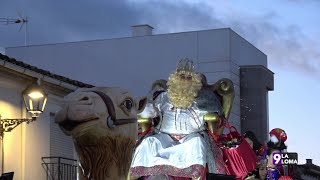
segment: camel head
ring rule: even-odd
[[[118,179],[123,179],[128,173],[135,144],[138,130],[137,119],[137,114],[143,110],[146,103],[146,98],[133,98],[128,91],[121,88],[98,87],[92,88],[83,88],[71,93],[65,97],[65,103],[61,110],[56,114],[55,122],[58,123],[62,131],[67,135],[72,136],[79,159],[82,172],[83,179],[93,180]]]

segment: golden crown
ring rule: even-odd
[[[193,61],[186,58],[185,59],[181,59],[178,64],[176,70],[178,72],[182,71],[189,72],[194,72],[194,68],[195,69]]]

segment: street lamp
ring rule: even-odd
[[[24,122],[29,123],[36,120],[36,119],[43,111],[45,107],[47,100],[48,95],[45,92],[39,85],[34,85],[27,87],[22,93],[24,104],[28,112],[31,113],[31,118],[20,118],[6,119],[2,119],[0,114],[0,137],[3,137],[3,133],[5,132],[9,132],[19,125],[20,124]]]
[[[26,107],[27,111],[31,113],[33,119],[37,118],[43,111],[45,107],[47,100],[48,95],[45,92],[39,85],[33,85],[24,90],[23,95],[24,103]]]

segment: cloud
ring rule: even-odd
[[[271,10],[265,13],[258,15],[253,15],[247,12],[237,10],[237,8],[232,6],[232,4],[218,4],[215,2],[210,4],[197,1],[199,3],[183,3],[177,4],[166,1],[163,3],[159,3],[156,10],[152,9],[156,6],[151,3],[145,3],[143,7],[148,11],[152,10],[153,16],[149,17],[161,28],[163,32],[172,32],[187,31],[217,28],[230,27],[266,54],[268,55],[268,60],[270,65],[280,66],[289,70],[295,70],[312,75],[320,76],[320,44],[315,40],[317,40],[316,36],[305,33],[303,27],[301,27],[297,24],[276,24],[275,20],[281,19],[281,15]],[[217,15],[215,10],[222,6],[227,9],[226,13]]]
[[[224,26],[223,22],[216,18],[214,18],[215,13],[214,9],[210,8],[206,3],[198,1],[191,3],[180,1],[173,1],[163,0],[161,1],[146,1],[142,3],[139,1],[134,1],[133,3],[137,9],[144,12],[144,16],[142,17],[142,21],[150,23],[156,25],[156,30],[160,33],[168,33],[188,31],[193,31],[205,29],[209,29],[220,28]]]
[[[263,14],[253,14],[237,7],[230,3],[217,1],[193,1],[147,0],[91,1],[82,0],[76,1],[71,1],[31,0],[26,1],[22,0],[13,1],[9,0],[2,0],[0,8],[0,17],[17,17],[17,10],[23,10],[23,14],[29,16],[28,31],[29,44],[35,44],[52,43],[101,39],[130,36],[130,26],[138,24],[149,24],[155,27],[156,34],[209,29],[230,27],[235,31],[261,50],[268,55],[269,64],[313,74],[319,74],[320,70],[320,46],[315,35],[306,34],[304,28],[298,25],[280,24],[275,23],[281,16],[272,10]],[[0,46],[12,46],[23,45],[24,39],[24,32],[18,32],[19,26],[0,26]]]
[[[239,19],[233,20],[229,22],[230,27],[234,29],[238,33],[266,54],[267,54],[269,64],[279,66],[283,68],[299,71],[311,75],[315,75],[320,76],[320,46],[319,42],[315,41],[317,37],[314,37],[303,32],[303,29],[297,25],[287,25],[282,28],[272,22],[272,18],[277,17],[273,12],[273,16],[268,18],[268,15],[263,15],[259,17],[246,17],[244,21],[244,19]]]
[[[0,8],[0,17],[4,17],[8,16],[17,17],[17,9],[23,9],[23,14],[28,16],[28,32],[29,44],[34,44],[53,43],[71,41],[77,41],[107,38],[129,36],[130,26],[139,22],[140,14],[137,9],[129,7],[129,4],[125,1],[97,1],[93,2],[84,0],[74,1],[28,0],[28,2],[21,0],[17,3],[13,3],[9,0],[4,0]],[[1,33],[0,38],[4,40],[0,42],[0,46],[15,45],[22,45],[24,35],[23,31],[18,33],[17,27],[13,25],[0,29]]]
[[[84,0],[74,1],[29,0],[28,2],[21,0],[14,1],[8,0],[4,0],[0,8],[0,17],[6,17],[19,18],[17,12],[22,10],[22,14],[28,16],[28,44],[35,44],[52,43],[101,39],[130,36],[130,26],[138,24],[143,24],[147,23],[155,26],[156,33],[165,33],[181,31],[187,31],[203,29],[209,29],[221,27],[221,22],[216,19],[211,18],[208,12],[211,10],[202,3],[197,3],[193,4],[187,3],[172,3],[169,1],[126,1],[122,0],[116,1],[88,1]],[[16,25],[4,26],[0,24],[0,37],[2,40],[0,46],[18,46],[24,44],[24,32],[25,28],[18,32],[20,25]]]

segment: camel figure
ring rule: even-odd
[[[65,103],[60,111],[56,114],[55,122],[58,123],[62,131],[67,135],[72,137],[79,160],[80,176],[80,180],[123,180],[127,179],[128,174],[136,141],[138,129],[137,118],[137,114],[143,111],[146,101],[145,97],[134,99],[130,93],[126,90],[121,88],[98,87],[92,88],[81,88],[65,97]]]

